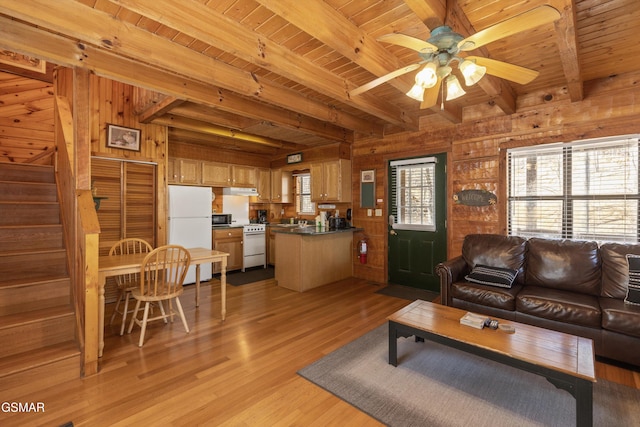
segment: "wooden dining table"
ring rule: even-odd
[[[129,254],[105,256],[99,256],[98,278],[99,294],[99,303],[98,307],[99,313],[98,325],[99,329],[98,357],[102,357],[104,346],[104,324],[105,302],[105,285],[107,277],[109,277],[139,272],[143,261],[148,253],[140,253],[136,254]],[[200,297],[200,264],[220,262],[220,270],[221,294],[221,318],[224,322],[226,315],[226,272],[228,253],[204,248],[187,248],[191,256],[190,265],[195,265],[196,269],[196,286],[195,299],[196,307],[199,307]]]

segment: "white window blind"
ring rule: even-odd
[[[309,173],[303,174],[295,175],[296,185],[296,212],[299,214],[311,214],[315,215],[315,204],[311,200],[311,178]]]
[[[530,237],[565,238],[583,240],[638,242],[638,229],[639,176],[638,172],[639,140],[637,136],[618,137],[572,143],[514,149],[508,151],[508,220],[509,234]]]
[[[411,159],[391,162],[391,196],[394,201],[391,212],[394,217],[393,228],[435,231],[436,227],[435,208],[435,158],[429,158]]]

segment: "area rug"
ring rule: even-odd
[[[274,278],[274,267],[267,266],[267,268],[259,267],[247,268],[245,272],[240,271],[227,273],[226,278],[227,284],[235,286],[239,286]],[[214,277],[219,280],[221,275],[217,273]]]
[[[389,426],[575,426],[575,400],[568,392],[556,388],[542,377],[525,372],[432,342],[415,342],[412,337],[398,340],[398,368],[388,364],[388,326],[385,324],[333,352],[299,371],[300,375]],[[594,386],[594,426],[637,426],[640,419],[640,390],[599,379]]]
[[[390,284],[379,290],[376,293],[412,301],[418,300],[419,299],[432,302],[439,297],[439,293],[413,287],[393,284]]]

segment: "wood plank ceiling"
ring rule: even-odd
[[[512,114],[518,110],[518,98],[534,93],[565,93],[572,102],[585,98],[584,82],[639,70],[640,33],[633,28],[640,11],[636,0],[197,0],[56,0],[54,8],[48,0],[13,1],[0,0],[0,47],[67,66],[85,66],[98,74],[142,88],[136,107],[143,121],[169,125],[171,139],[274,155],[337,142],[350,143],[362,135],[384,136],[396,132],[452,126],[462,121],[465,113],[480,106],[493,114]],[[468,53],[505,61],[541,72],[532,83],[521,85],[487,75],[476,85],[465,88],[467,95],[423,111],[418,102],[404,95],[413,83],[414,71],[352,98],[348,91],[419,59],[415,51],[375,40],[382,35],[400,32],[426,41],[435,27],[446,24],[465,37],[545,3],[555,8],[562,14],[559,20],[498,40]]]

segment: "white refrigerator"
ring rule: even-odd
[[[211,221],[212,203],[212,193],[210,187],[201,187],[170,185],[168,199],[169,205],[168,228],[168,243],[180,245],[189,248],[201,247],[212,250],[212,225]],[[200,281],[210,280],[212,276],[211,264],[201,264]],[[195,283],[195,266],[190,266],[184,284]]]

